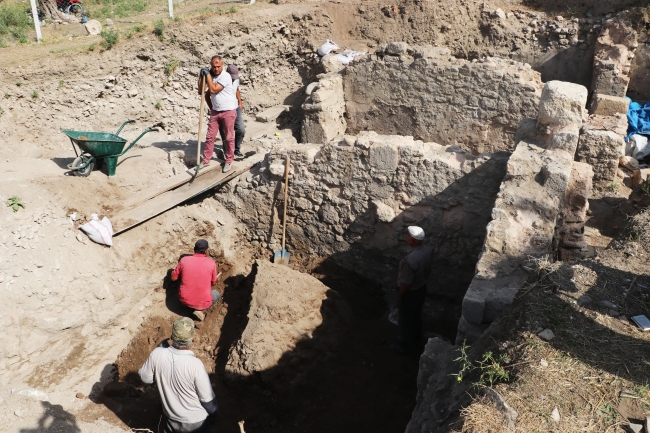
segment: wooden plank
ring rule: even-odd
[[[115,236],[178,205],[234,178],[245,172],[249,171],[257,162],[253,161],[242,161],[232,163],[232,171],[223,174],[220,170],[216,171],[211,171],[196,179],[191,184],[187,183],[175,189],[168,191],[149,200],[134,208],[122,212],[117,215],[111,220]]]
[[[182,185],[190,181],[195,172],[195,168],[191,168],[182,173],[164,180],[160,183],[137,193],[124,204],[123,211],[138,205],[159,195]],[[217,168],[221,168],[222,160],[217,160],[207,167],[201,168],[197,176],[197,178],[206,174]]]

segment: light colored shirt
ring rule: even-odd
[[[185,305],[196,310],[204,310],[210,307],[213,301],[211,290],[212,284],[217,281],[217,276],[216,265],[213,259],[203,254],[196,254],[183,257],[179,262],[177,266],[172,272],[173,277],[180,277],[181,282],[178,296],[180,301]]]
[[[416,290],[424,286],[427,282],[431,273],[431,268],[433,255],[433,251],[431,247],[424,245],[413,247],[408,255],[401,261],[399,267],[398,284],[410,284],[410,291]]]
[[[240,84],[240,80],[239,79],[235,79],[234,81],[233,79],[233,85],[235,92],[236,92]]]
[[[218,111],[226,111],[235,110],[238,106],[238,102],[236,96],[236,89],[233,85],[233,81],[231,75],[226,72],[225,68],[219,76],[213,78],[213,83],[218,84],[224,87],[218,94],[211,94],[211,98],[213,110]]]
[[[202,362],[189,350],[179,350],[172,347],[164,348],[160,347],[153,350],[146,362],[139,371],[139,376],[144,383],[151,383],[155,381],[162,401],[164,414],[172,420],[182,423],[197,423],[206,419],[208,414],[200,402],[209,402],[216,399],[206,370]]]

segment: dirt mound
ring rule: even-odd
[[[335,343],[332,338],[315,338],[314,333],[326,336],[333,326],[340,324],[338,317],[346,317],[340,311],[342,307],[338,294],[313,277],[280,265],[259,260],[255,262],[257,268],[248,318],[248,323],[240,339],[230,352],[226,372],[231,378],[261,373],[262,380],[267,381],[273,380],[274,384],[283,384],[285,380],[279,380],[290,365],[291,380],[299,380],[300,374],[296,375],[296,368],[315,356],[327,356],[327,350]],[[331,320],[337,315],[337,320]]]

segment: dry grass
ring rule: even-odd
[[[489,398],[482,396],[476,399],[471,405],[461,410],[461,416],[465,419],[460,433],[501,433],[506,430],[505,419],[501,412],[495,406]]]
[[[501,319],[503,332],[492,337],[512,360],[506,367],[513,380],[494,387],[519,414],[515,432],[625,432],[630,420],[641,421],[650,410],[650,333],[643,333],[627,319],[633,315],[650,313],[650,268],[639,258],[633,258],[626,253],[632,241],[622,241],[622,248],[609,250],[596,260],[587,260],[573,266],[560,262],[554,263],[544,260],[531,261],[529,268],[538,277],[521,294],[512,309]],[[472,403],[462,410],[458,431],[470,433],[503,431],[503,417],[491,402],[481,397],[475,397]],[[650,219],[650,212],[645,212],[632,219],[632,225],[642,232],[641,236],[646,240]],[[554,332],[555,338],[549,342],[540,339],[536,334],[547,327]],[[579,306],[575,300],[586,293],[592,300],[591,304]],[[559,423],[552,421],[551,414],[556,407],[562,417]],[[604,304],[605,300],[617,306],[617,314]]]

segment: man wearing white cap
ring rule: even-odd
[[[399,291],[397,297],[397,302],[399,313],[398,322],[400,334],[400,343],[391,345],[391,351],[399,353],[406,353],[416,349],[421,340],[422,327],[421,322],[421,314],[427,290],[426,284],[430,276],[433,252],[432,248],[423,244],[425,234],[422,228],[415,226],[409,226],[406,241],[410,248],[408,255],[400,262],[398,280]]]

